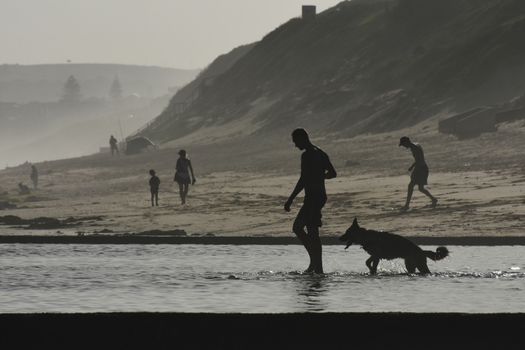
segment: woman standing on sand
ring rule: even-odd
[[[179,191],[181,200],[181,204],[184,205],[186,201],[190,183],[194,185],[196,181],[191,163],[191,162],[187,157],[185,149],[178,152],[179,156],[176,165],[176,170],[174,178],[174,181],[178,183],[179,187]],[[191,181],[190,176],[189,171],[191,171]]]

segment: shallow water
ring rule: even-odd
[[[341,246],[325,246],[324,253],[325,275],[306,275],[299,272],[307,266],[306,254],[302,246],[166,245],[103,245],[1,244],[0,249],[0,312],[100,312],[123,311],[206,312],[382,312],[391,311],[414,312],[525,312],[525,247],[448,247],[451,252],[450,257],[438,262],[429,261],[429,268],[433,273],[428,276],[406,275],[402,260],[381,261],[378,276],[370,276],[364,262],[368,256],[359,247],[351,247],[346,251]]]

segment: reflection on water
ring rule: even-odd
[[[525,260],[522,247],[453,247],[451,257],[438,262],[428,262],[432,274],[425,276],[406,274],[403,263],[398,260],[380,262],[377,276],[370,276],[364,264],[367,255],[357,247],[345,251],[342,247],[332,246],[325,247],[325,275],[305,274],[299,272],[308,257],[301,246],[215,246],[193,245],[64,245],[0,244],[0,312],[93,312],[106,311],[239,312],[371,312],[380,311],[433,312],[525,312]]]
[[[317,275],[307,275],[302,278],[296,279],[295,280],[298,297],[297,303],[305,306],[305,312],[320,312],[326,310],[328,306],[324,298],[324,297],[328,291],[328,287],[327,276]]]

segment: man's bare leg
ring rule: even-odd
[[[407,210],[408,210],[412,196],[413,192],[413,189],[415,185],[413,182],[410,182],[408,186],[407,195],[405,206],[400,209],[404,211]]]
[[[322,246],[321,241],[319,235],[319,228],[315,226],[311,227],[308,227],[308,235],[310,239],[311,245],[311,258],[313,265],[313,272],[321,274],[323,273],[322,254]]]
[[[310,238],[304,229],[304,227],[299,224],[294,223],[293,230],[293,231],[301,242],[305,248],[309,256],[310,262],[308,267],[305,271],[305,272],[310,273],[314,271],[314,264],[311,249],[311,242]]]
[[[431,194],[427,189],[425,189],[423,185],[418,185],[418,188],[420,192],[424,194],[431,199],[432,204],[430,205],[433,207],[435,207],[438,201],[437,198],[436,198],[433,196]]]

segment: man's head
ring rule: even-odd
[[[399,142],[399,146],[403,146],[408,148],[411,143],[410,139],[408,138],[410,137],[404,136],[402,137],[401,137]]]
[[[182,149],[177,153],[182,157],[186,157],[186,150]]]
[[[155,176],[156,173],[155,172],[152,168],[150,171],[149,169],[149,173],[151,176]]]
[[[299,150],[304,150],[310,143],[309,137],[308,134],[305,129],[301,128],[296,128],[292,133],[292,139],[297,148],[301,149]]]

